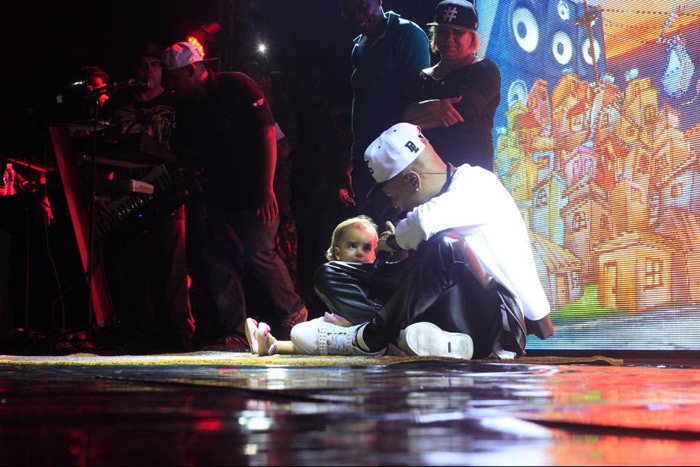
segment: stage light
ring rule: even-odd
[[[206,55],[206,52],[202,44],[194,36],[190,36],[188,37],[187,38],[187,42],[188,42],[194,46],[199,52],[203,59]]]
[[[215,36],[221,31],[221,27],[218,23],[214,22],[202,25],[188,33],[186,40],[197,48],[202,57],[205,57],[207,51],[206,48],[210,46]]]
[[[268,48],[266,44],[264,43],[259,43],[257,47],[257,52],[262,55],[266,55],[267,54]]]

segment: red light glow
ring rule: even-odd
[[[187,36],[187,41],[195,47],[196,47],[202,58],[206,57],[205,56],[205,50],[203,46],[197,38],[193,36],[189,36],[188,38]]]

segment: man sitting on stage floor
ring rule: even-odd
[[[382,133],[365,151],[365,160],[377,184],[392,200],[394,206],[409,213],[395,228],[389,223],[378,244],[378,251],[410,250],[409,257],[403,261],[374,264],[349,263],[334,261],[321,266],[315,276],[316,291],[332,311],[356,325],[345,328],[318,320],[302,323],[293,328],[291,336],[296,347],[309,354],[382,355],[388,345],[398,337],[399,347],[410,355],[444,356],[469,359],[495,355],[501,358],[511,358],[524,352],[527,332],[546,338],[553,334],[549,303],[538,278],[526,226],[513,199],[493,174],[483,169],[466,164],[457,168],[444,163],[417,126],[400,122]]]

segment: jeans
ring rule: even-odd
[[[282,320],[300,310],[305,305],[296,291],[288,269],[277,252],[275,237],[279,223],[279,217],[273,222],[265,225],[254,211],[239,211],[200,204],[195,207],[191,207],[194,241],[188,243],[197,245],[197,250],[193,256],[197,257],[193,269],[193,275],[204,284],[205,291],[210,297],[223,332],[227,335],[242,331],[242,326],[247,316],[245,296],[241,281],[244,274],[250,272],[261,285],[266,295],[272,303],[272,314]]]

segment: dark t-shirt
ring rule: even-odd
[[[423,131],[424,135],[428,138],[438,154],[446,161],[458,166],[465,163],[482,167],[488,170],[493,170],[493,143],[492,132],[494,116],[500,101],[500,91],[501,83],[499,70],[495,63],[488,59],[484,59],[453,71],[442,78],[437,79],[421,71],[416,83],[415,90],[416,101],[457,97],[462,96],[461,101],[455,104],[455,109],[464,117],[464,122],[448,127],[439,127]]]
[[[202,102],[186,102],[176,108],[176,129],[174,146],[194,156],[195,164],[203,169],[206,185],[207,200],[209,204],[244,210],[254,209],[263,201],[259,198],[264,180],[264,149],[261,143],[260,133],[262,128],[274,125],[274,120],[268,104],[257,84],[244,74],[233,72],[216,74],[211,71],[207,81],[208,91],[207,98]]]
[[[404,110],[410,102],[407,83],[418,71],[430,65],[429,41],[424,31],[414,23],[403,19],[393,12],[387,12],[388,21],[384,34],[372,45],[365,45],[366,36],[357,36],[351,56],[353,65],[351,80],[353,92],[352,112],[353,154],[354,160],[364,166],[363,155],[368,145],[384,131],[394,124],[400,122]]]
[[[109,133],[112,138],[118,140],[146,133],[155,138],[167,147],[171,137],[174,114],[174,99],[170,93],[165,92],[153,99],[145,102],[137,101],[129,90],[114,96],[106,102],[103,111],[110,121]]]

